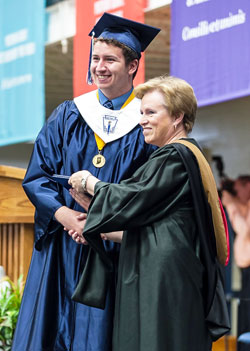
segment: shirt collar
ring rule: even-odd
[[[111,100],[113,104],[114,108],[114,110],[120,110],[123,105],[131,94],[133,90],[133,86],[128,92],[116,98]],[[102,92],[99,88],[98,90],[99,98],[99,102],[103,105],[108,99]]]

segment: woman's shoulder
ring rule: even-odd
[[[166,154],[164,155],[170,154],[174,154],[178,153],[176,147],[177,142],[178,144],[179,145],[183,145],[185,148],[186,146],[182,144],[181,144],[177,141],[176,143],[174,142],[167,144],[157,149],[152,155],[152,157],[155,157],[160,156]],[[182,138],[181,140],[189,142],[189,143],[194,145],[200,149],[201,151],[201,148],[195,139],[191,138]]]
[[[177,151],[175,147],[172,143],[165,145],[156,149],[151,155],[150,157],[151,159],[159,157],[166,157],[170,155],[174,155],[177,154]]]
[[[186,157],[188,156],[193,158],[193,152],[186,146],[182,144],[178,143],[178,148],[176,143],[173,142],[159,148],[154,151],[150,156],[149,161],[159,162],[163,162],[163,160],[167,161],[167,163],[183,163],[182,152],[182,148],[184,148],[187,150]],[[195,139],[189,138],[184,138],[181,140],[183,140],[187,141],[196,146],[201,150],[199,145],[196,141]]]

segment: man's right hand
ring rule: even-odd
[[[87,242],[82,235],[83,230],[85,225],[87,215],[84,213],[77,211],[71,209],[65,206],[62,206],[56,211],[54,215],[56,219],[59,223],[61,223],[64,228],[64,230],[68,231],[69,235],[73,238],[72,239],[78,243],[85,244],[87,244]]]

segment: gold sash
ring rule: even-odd
[[[212,217],[215,235],[216,240],[217,256],[220,263],[224,265],[227,263],[228,253],[228,244],[225,226],[224,225],[216,184],[210,167],[206,159],[202,153],[197,146],[188,141],[184,140],[177,140],[172,143],[180,143],[184,145],[190,149],[196,157],[199,167],[202,181],[209,204],[211,208],[212,213]]]

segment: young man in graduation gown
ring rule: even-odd
[[[67,228],[82,233],[83,221],[77,216],[84,211],[70,196],[67,189],[63,187],[53,179],[52,174],[70,175],[80,169],[87,169],[103,181],[117,182],[128,177],[147,160],[154,148],[145,144],[141,128],[138,123],[140,118],[140,101],[133,96],[133,79],[136,73],[141,53],[158,33],[159,29],[105,13],[97,23],[89,35],[98,38],[94,45],[91,60],[91,78],[99,89],[68,101],[64,102],[56,108],[39,134],[35,143],[33,152],[23,184],[25,191],[36,208],[35,221],[35,245],[23,297],[12,349],[14,351],[111,351],[111,345],[115,283],[113,280],[110,285],[105,310],[93,308],[74,302],[71,297],[84,267],[89,247],[75,243],[63,228]],[[114,263],[118,255],[118,248],[113,244],[106,244],[106,250]]]

